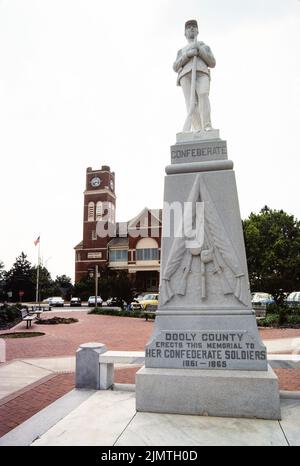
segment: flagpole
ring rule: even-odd
[[[36,304],[40,304],[39,301],[39,281],[40,263],[40,240],[39,238],[38,249],[38,257],[37,272],[36,289]]]

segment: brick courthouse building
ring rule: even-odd
[[[157,291],[159,284],[160,253],[162,224],[161,219],[162,213],[161,209],[151,209],[145,208],[134,218],[126,222],[116,223],[115,173],[110,171],[110,167],[104,166],[98,170],[86,169],[86,187],[84,193],[83,232],[83,240],[75,248],[75,282],[94,273],[96,265],[114,270],[122,270],[127,272],[132,282],[133,288],[140,292],[147,291]]]

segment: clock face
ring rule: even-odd
[[[91,181],[91,183],[92,187],[96,187],[100,186],[101,182],[101,181],[99,177],[94,177]]]
[[[110,186],[111,190],[113,190],[114,186],[113,180],[110,180]]]

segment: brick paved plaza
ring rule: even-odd
[[[0,331],[0,333],[21,332],[39,331],[45,333],[44,336],[26,339],[6,339],[6,346],[7,350],[6,359],[8,361],[18,358],[23,358],[59,356],[73,356],[76,350],[81,343],[92,341],[96,341],[106,344],[109,350],[134,350],[139,351],[144,350],[145,345],[152,332],[153,322],[141,319],[111,316],[95,315],[90,315],[85,311],[73,311],[60,312],[55,315],[55,310],[50,312],[46,312],[43,318],[53,317],[58,314],[61,317],[73,317],[78,319],[78,323],[66,325],[39,325],[33,324],[31,329],[26,330],[26,325],[23,321],[9,331]],[[271,329],[268,328],[259,330],[263,340],[300,337],[300,329]]]
[[[7,361],[17,359],[47,357],[74,356],[79,345],[84,342],[95,341],[105,343],[109,350],[129,350],[142,351],[152,331],[153,322],[140,319],[110,316],[90,315],[85,311],[68,311],[56,313],[61,317],[75,317],[79,322],[68,325],[34,325],[28,331],[23,321],[8,332],[18,332],[39,331],[44,332],[45,336],[23,339],[6,339]],[[48,376],[0,400],[0,437],[74,388],[74,373],[61,373]],[[300,369],[288,369],[280,368],[275,370],[279,378],[280,390],[300,391]],[[300,337],[300,329],[260,329],[262,339],[269,340]],[[116,383],[134,383],[137,367],[121,369],[116,369]],[[52,317],[56,315],[55,311],[45,313],[45,317]]]

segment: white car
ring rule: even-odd
[[[52,297],[48,299],[48,302],[51,307],[64,307],[64,300],[60,297]]]
[[[300,305],[300,291],[293,292],[288,295],[286,301],[288,305]]]
[[[252,304],[265,305],[270,304],[274,304],[275,302],[273,297],[271,294],[263,292],[255,292],[252,294],[252,298],[251,300]]]
[[[90,296],[88,300],[88,306],[91,307],[95,307],[96,305],[96,301],[95,296]],[[103,302],[102,298],[99,296],[97,296],[97,305],[98,305],[102,306],[102,302]]]

